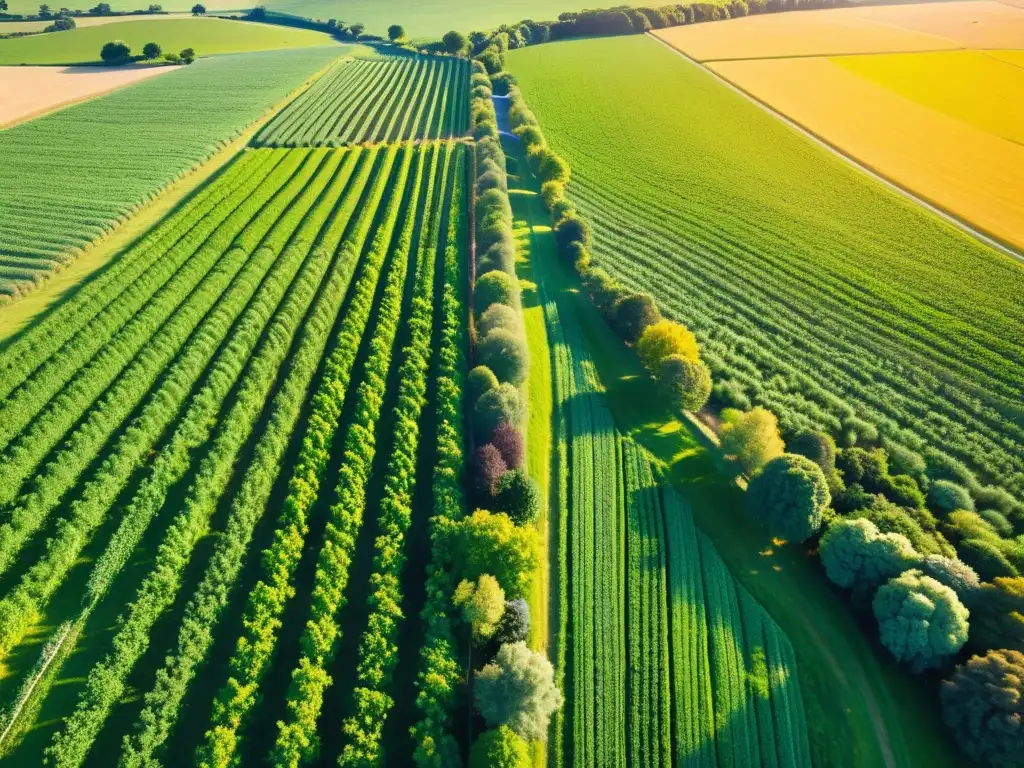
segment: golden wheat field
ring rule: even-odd
[[[1014,49],[1024,47],[1024,10],[995,0],[842,8],[749,16],[726,21],[676,27],[655,31],[655,35],[692,58],[704,62],[715,60],[947,50],[962,48]]]
[[[902,186],[989,233],[1019,247],[1024,246],[1024,144],[1024,70],[980,52],[957,51],[938,53],[714,62],[710,68],[852,157]],[[987,84],[985,88],[972,87],[971,77]]]

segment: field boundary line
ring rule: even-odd
[[[38,684],[42,679],[55,659],[59,656],[76,622],[68,621],[54,644],[44,646],[42,653],[46,655],[44,662],[28,684],[20,691],[14,707],[7,716],[8,723],[0,735],[0,747],[5,742],[8,735],[17,723],[21,713],[30,700]]]
[[[1015,260],[1024,263],[1024,252],[996,238],[887,177],[787,116],[770,105],[713,70],[654,35],[647,33],[650,37],[685,61],[709,74],[719,82],[756,105],[813,142],[860,171],[911,201],[921,206],[980,242]]]
[[[187,201],[245,150],[256,133],[324,75],[336,63],[337,57],[297,87],[276,105],[267,110],[238,134],[213,152],[194,168],[165,186],[127,218],[87,245],[80,255],[61,269],[52,273],[39,285],[23,296],[0,308],[0,350],[12,338],[31,324],[36,317],[67,298],[108,264],[125,254],[165,218]]]
[[[119,90],[133,86],[150,78],[142,78],[138,80],[122,83],[77,97],[73,97],[20,116],[6,122],[0,122],[0,132],[63,110],[69,107],[108,95]],[[167,71],[159,73],[153,77],[170,74],[174,69],[180,68],[186,65],[167,65],[158,67]],[[4,65],[2,68],[15,65]]]

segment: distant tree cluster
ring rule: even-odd
[[[171,52],[163,53],[161,46],[154,42],[146,43],[143,48],[141,57],[133,57],[129,46],[122,41],[117,40],[106,43],[101,50],[100,57],[103,62],[110,65],[122,65],[137,60],[153,61],[163,56],[164,60],[170,63],[192,64],[197,56],[193,48],[183,49],[180,54]]]

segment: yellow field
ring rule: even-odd
[[[1006,63],[1006,58],[964,51],[951,53],[727,61],[710,64],[710,68],[836,147],[900,185],[1004,241],[1024,248],[1024,88],[1024,70]]]
[[[750,16],[731,20],[663,29],[653,33],[669,44],[698,61],[828,55],[951,50],[961,48],[1024,49],[1024,10],[995,0],[983,0],[979,2],[952,2],[842,8]]]
[[[833,60],[837,65],[886,89],[992,134],[1024,145],[1024,69],[987,51],[949,51],[933,53],[838,57]],[[1013,51],[1004,53],[1024,57],[1024,52]]]

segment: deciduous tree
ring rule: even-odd
[[[910,570],[891,580],[879,589],[873,601],[873,610],[879,624],[880,640],[898,661],[908,663],[915,673],[941,665],[963,646],[968,636],[968,612],[952,589],[925,575],[919,570]]]
[[[493,662],[485,666],[476,676],[475,695],[478,710],[490,727],[505,725],[527,741],[545,739],[551,714],[562,705],[562,696],[554,681],[554,672],[550,661],[541,653],[533,652],[522,642],[502,646]]]
[[[726,453],[735,457],[746,472],[751,474],[772,459],[782,454],[785,447],[779,432],[777,418],[773,413],[762,407],[758,406],[747,412],[740,412],[729,409],[723,411],[723,423],[720,433],[722,448]]]
[[[470,624],[474,639],[481,641],[487,640],[495,633],[505,608],[504,593],[494,576],[484,573],[476,581],[464,580],[459,583],[453,597],[453,603],[462,609],[462,614],[465,621]]]
[[[766,463],[753,477],[747,491],[748,502],[755,516],[772,535],[791,541],[802,542],[817,532],[821,526],[824,512],[831,501],[825,477],[820,467],[808,458],[794,454],[784,454]]]
[[[1000,768],[1019,768],[1024,765],[1024,653],[1013,650],[993,650],[983,656],[974,656],[965,664],[957,667],[951,678],[943,682],[940,695],[944,721],[952,730],[960,747],[976,762]]]

